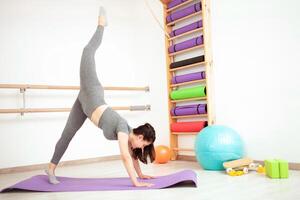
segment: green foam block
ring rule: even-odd
[[[277,160],[265,160],[266,175],[271,178],[280,178],[279,163]]]
[[[288,170],[289,172],[288,162],[284,160],[278,160],[274,159],[272,160],[265,160],[266,175],[271,178],[288,178],[289,175]]]
[[[284,160],[278,160],[279,164],[280,178],[288,178],[289,174],[289,170],[287,169],[289,169],[288,162]]]
[[[197,87],[186,88],[172,91],[170,95],[171,97],[171,99],[176,100],[191,98],[201,97],[205,97],[206,95],[206,87],[204,86],[195,86]]]

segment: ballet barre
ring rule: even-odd
[[[0,113],[2,114],[7,113],[5,114],[12,113],[31,113],[48,112],[68,112],[72,109],[70,108],[27,108],[23,109],[0,109]],[[141,111],[145,110],[147,111],[151,109],[151,106],[149,105],[139,105],[135,106],[120,106],[112,107],[113,110],[124,110],[137,111]]]
[[[81,88],[78,86],[70,86],[52,85],[42,85],[24,84],[0,84],[0,88],[3,89],[18,89],[22,90],[31,89],[45,89],[62,90],[78,90]],[[104,90],[111,90],[130,91],[143,91],[148,92],[150,91],[149,86],[141,87],[130,87],[112,86],[103,86]]]
[[[73,86],[51,85],[44,85],[22,84],[0,84],[0,89],[20,89],[20,93],[24,94],[23,95],[23,108],[15,109],[0,109],[0,114],[19,113],[22,115],[25,113],[30,113],[51,112],[68,112],[72,109],[70,108],[26,108],[25,94],[26,90],[31,89],[40,89],[61,90],[78,90],[81,88],[78,86]],[[117,110],[141,111],[147,111],[151,110],[151,106],[149,105],[135,105],[131,106],[118,106],[112,107],[112,109]],[[149,86],[143,87],[126,87],[114,86],[110,86],[108,87],[104,87],[104,90],[111,90],[132,91],[143,91],[148,92],[150,91]]]

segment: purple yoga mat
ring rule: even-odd
[[[175,0],[171,1],[169,4],[168,2],[167,8],[169,9],[174,7],[188,0]]]
[[[172,77],[172,84],[175,84],[191,81],[205,79],[205,71],[201,71],[203,72],[190,73],[190,74],[181,75]]]
[[[173,107],[170,112],[172,116],[176,116],[189,115],[201,114],[205,114],[207,113],[206,109],[207,105],[205,104],[193,104],[195,105],[178,106],[177,105],[174,109]]]
[[[172,31],[170,34],[171,38],[172,37],[183,34],[184,33],[194,30],[198,28],[201,28],[203,25],[202,20],[195,22],[190,24],[177,29]]]
[[[184,17],[199,11],[201,10],[201,2],[195,4],[185,8],[172,13],[173,14],[168,15],[166,19],[167,23],[169,23],[176,20]]]
[[[169,53],[171,53],[179,51],[190,48],[195,46],[202,45],[203,43],[203,35],[202,35],[199,37],[193,38],[189,40],[176,44],[173,45],[168,48]]]
[[[2,190],[1,192],[8,192],[14,190],[38,191],[43,192],[50,192],[83,191],[92,191],[115,190],[138,190],[155,189],[159,189],[173,186],[179,183],[189,183],[189,186],[197,187],[197,176],[195,172],[191,170],[184,170],[179,172],[164,176],[160,176],[153,179],[137,179],[140,181],[145,182],[154,183],[154,186],[150,187],[135,187],[133,186],[129,177],[119,178],[77,178],[61,177],[57,177],[60,183],[55,185],[49,183],[47,175],[40,175],[34,176]]]

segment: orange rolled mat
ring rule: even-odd
[[[193,122],[183,122],[171,123],[171,131],[176,132],[197,132],[203,129],[207,124],[207,122],[205,121],[197,121]]]

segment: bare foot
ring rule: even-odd
[[[98,25],[104,26],[108,26],[107,25],[106,13],[104,7],[100,6],[99,9],[98,21]]]
[[[45,169],[45,172],[48,176],[49,182],[52,184],[56,184],[60,183],[57,179],[55,175],[55,170],[57,165],[53,163],[49,163],[48,167],[49,168]]]
[[[53,171],[51,171],[48,169],[46,169],[45,172],[48,176],[49,182],[52,184],[57,184],[61,182],[57,180],[56,176],[55,176]]]

